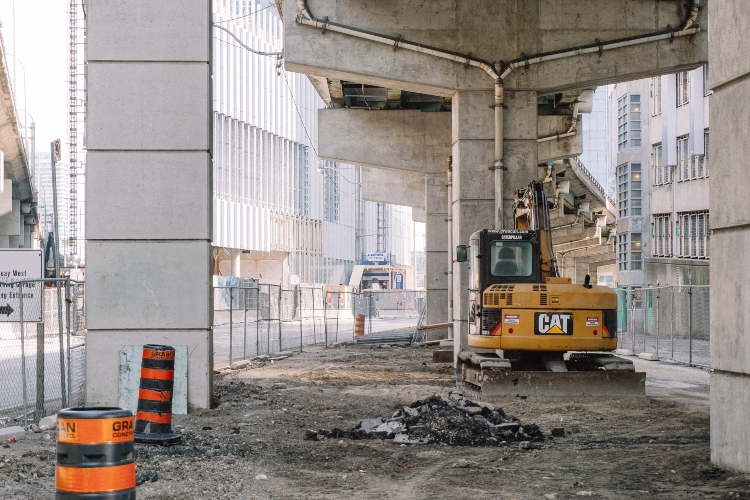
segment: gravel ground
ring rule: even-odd
[[[713,467],[709,459],[709,416],[706,372],[662,363],[650,365],[647,397],[616,399],[570,399],[514,398],[486,403],[488,410],[462,411],[461,415],[484,412],[491,425],[480,426],[486,437],[497,434],[491,427],[516,418],[545,437],[531,441],[508,439],[502,444],[461,438],[461,447],[433,441],[428,444],[394,444],[392,439],[325,438],[318,430],[356,429],[362,420],[381,417],[388,419],[401,412],[414,425],[435,420],[423,413],[433,407],[444,426],[462,420],[451,417],[455,412],[432,397],[455,402],[453,367],[431,363],[432,348],[338,348],[309,350],[274,363],[256,363],[245,369],[217,373],[215,408],[175,417],[174,427],[184,434],[183,444],[170,447],[137,445],[138,499],[359,498],[463,498],[564,499],[584,497],[617,499],[638,497],[657,498],[750,498],[750,477]],[[26,440],[0,447],[0,498],[52,498],[54,490],[55,433],[30,434]],[[421,411],[419,419],[402,409],[413,405]],[[310,439],[310,429],[318,433],[317,439]]]

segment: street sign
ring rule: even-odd
[[[42,251],[34,249],[0,249],[0,322],[20,322],[21,299],[23,299],[23,322],[43,322],[43,290]],[[22,284],[20,288],[18,284],[11,285],[6,283],[24,280],[35,280],[37,281]]]
[[[60,162],[61,160],[61,141],[60,139],[56,139],[52,144],[53,148],[54,160],[56,162]]]

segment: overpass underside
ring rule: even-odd
[[[739,19],[744,17],[738,0],[715,0],[699,2],[636,0],[626,2],[549,0],[534,2],[419,2],[408,0],[364,4],[355,0],[283,0],[286,69],[308,74],[330,107],[320,112],[321,156],[366,165],[364,196],[424,209],[427,226],[428,321],[439,322],[450,313],[456,352],[466,346],[467,269],[452,261],[453,244],[465,243],[472,232],[485,227],[512,227],[511,210],[514,189],[536,179],[556,184],[549,189],[559,193],[560,173],[579,183],[571,198],[557,197],[555,248],[564,274],[580,280],[579,260],[587,267],[614,263],[614,249],[593,245],[591,230],[576,203],[582,193],[588,193],[591,204],[598,203],[601,223],[613,223],[614,207],[596,187],[588,186],[572,158],[580,154],[578,116],[585,101],[585,92],[598,86],[694,68],[708,60],[708,4],[713,15],[734,28],[716,35],[723,47],[740,50]],[[750,357],[724,351],[725,342],[737,341],[738,332],[722,319],[712,333],[715,366],[725,369],[713,378],[712,453],[718,463],[749,470],[750,455],[728,437],[741,431],[744,450],[750,449],[750,430],[739,431],[724,415],[728,390],[742,394],[746,403],[750,397],[750,381],[740,375],[750,373]],[[717,51],[718,71],[711,66],[713,84],[725,85],[716,95],[734,96],[736,105],[750,90],[744,83],[750,64]],[[746,279],[741,280],[732,265],[711,277],[714,286],[735,282],[739,300],[748,301]],[[731,210],[713,223],[735,229],[745,223],[739,234],[750,243],[746,212]],[[747,307],[736,306],[728,316],[719,300],[712,301],[712,319],[748,317]],[[425,106],[417,111],[392,98],[397,92],[421,96]],[[720,182],[732,191],[749,183],[734,170],[731,182]],[[715,231],[714,245],[728,244],[729,233]],[[712,257],[712,267],[730,256],[719,249]],[[738,115],[720,104],[710,109]],[[742,352],[750,353],[750,341],[744,340]],[[733,76],[744,81],[735,85]]]
[[[372,147],[361,160],[369,169],[405,174],[399,203],[424,208],[428,229],[427,247],[438,269],[450,261],[444,275],[435,270],[432,289],[452,318],[456,350],[465,345],[467,270],[452,261],[452,247],[480,228],[508,225],[513,190],[535,179],[555,178],[563,170],[553,161],[576,156],[574,138],[563,155],[550,151],[578,132],[576,102],[564,103],[565,96],[601,85],[690,69],[708,61],[708,10],[712,14],[711,85],[714,89],[712,147],[713,205],[727,199],[742,200],[750,183],[743,171],[750,145],[735,134],[750,122],[750,61],[745,55],[748,41],[746,8],[741,0],[700,0],[682,0],[574,1],[568,0],[447,2],[328,0],[277,0],[285,22],[285,69],[313,75],[322,95],[329,91],[332,100],[357,104],[371,86],[386,90],[386,99],[368,99],[364,118],[354,109],[327,109],[334,126],[321,124],[324,134],[347,134],[341,123],[357,118],[372,130]],[[129,203],[131,221],[114,213],[108,230],[88,228],[89,290],[98,299],[89,303],[88,377],[99,382],[87,388],[89,403],[109,403],[115,382],[113,347],[147,340],[189,345],[189,398],[193,406],[207,406],[211,398],[211,308],[201,307],[209,292],[210,206],[210,16],[203,0],[167,0],[156,5],[138,0],[89,0],[89,175],[125,175],[135,164],[150,180],[115,192],[116,202]],[[750,404],[750,341],[744,333],[750,318],[747,266],[732,265],[750,244],[750,228],[746,205],[721,203],[713,213],[712,285],[726,294],[712,294],[712,349],[715,372],[712,384],[712,456],[720,464],[750,471],[750,434],[743,411]],[[155,223],[152,206],[135,204],[190,187],[194,203],[180,211],[159,206],[161,221]],[[388,97],[391,90],[413,95],[423,106],[399,107]],[[413,137],[411,150],[393,151],[387,134]],[[89,195],[89,210],[111,211],[112,198]],[[377,122],[398,119],[380,114],[402,113],[404,126],[389,130]],[[196,278],[187,279],[172,265],[178,257]],[[190,300],[173,300],[169,283],[181,282],[181,296]],[[540,146],[541,131],[556,136]],[[415,134],[413,121],[423,120],[423,131]],[[340,155],[332,149],[325,154],[334,159]]]

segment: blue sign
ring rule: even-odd
[[[391,265],[391,253],[379,252],[377,253],[362,253],[362,265]]]
[[[395,288],[398,289],[403,289],[404,287],[404,277],[402,273],[394,273]]]

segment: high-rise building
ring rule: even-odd
[[[617,226],[617,281],[620,286],[708,284],[710,247],[709,200],[709,154],[708,91],[706,85],[706,66],[695,70],[614,85],[610,89],[610,108],[612,112],[612,143],[617,190],[618,219]]]
[[[213,155],[215,274],[233,275],[284,284],[305,283],[347,283],[353,267],[365,252],[390,252],[393,264],[412,266],[414,259],[414,224],[410,208],[372,203],[362,200],[361,167],[320,160],[317,153],[317,110],[325,106],[306,76],[284,71],[282,61],[282,25],[275,3],[270,0],[213,0],[213,22],[224,29],[214,28],[213,61],[214,144]]]
[[[54,197],[51,156],[50,152],[42,152],[36,151],[36,167],[34,171],[34,186],[38,193],[38,206],[37,211],[39,215],[41,236],[46,239],[49,233],[54,231]],[[67,256],[71,254],[68,250],[70,246],[69,236],[70,218],[69,200],[70,192],[70,183],[68,163],[58,162],[55,169],[57,192],[58,220],[58,236],[60,244],[61,265],[67,265]]]

